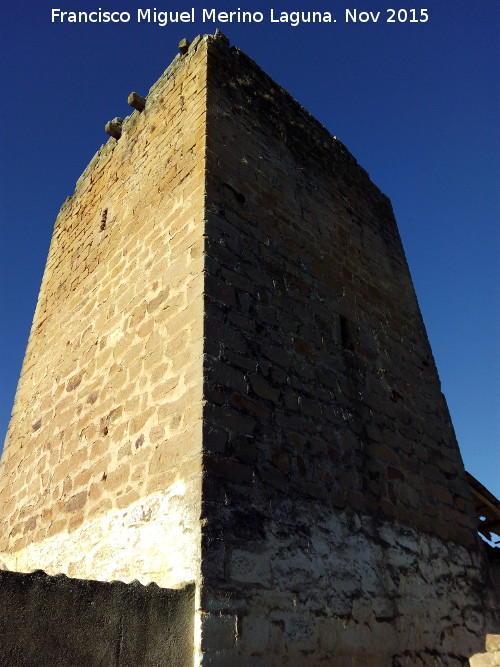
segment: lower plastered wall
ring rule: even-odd
[[[180,586],[194,579],[198,555],[197,542],[198,506],[192,496],[192,489],[183,480],[179,480],[166,489],[158,491],[131,504],[126,509],[116,509],[89,519],[86,523],[72,531],[63,531],[50,536],[42,541],[29,544],[20,552],[0,554],[0,568],[21,572],[29,572],[40,568],[41,564],[49,575],[64,573],[71,577],[104,581],[120,580],[128,583],[136,579],[145,585],[151,581],[166,588]]]
[[[43,666],[74,667],[146,667],[193,666],[194,585],[177,590],[162,589],[154,584],[145,587],[136,582],[127,585],[120,582],[109,583],[68,578],[64,576],[51,577],[40,571],[29,574],[0,571],[0,666],[5,667],[39,667]]]
[[[276,667],[280,665],[360,667],[466,667],[470,655],[483,649],[485,632],[494,632],[500,619],[491,611],[495,604],[491,589],[482,583],[487,579],[484,554],[415,530],[348,511],[333,514],[326,510],[320,512],[309,503],[285,501],[270,508],[255,507],[239,514],[239,531],[206,567],[206,576],[219,582],[202,591],[202,607],[207,610],[202,623],[203,665]],[[225,520],[231,521],[230,510],[218,517],[222,532]]]

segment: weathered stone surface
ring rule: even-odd
[[[493,652],[500,651],[500,634],[487,634],[485,642],[486,652]]]
[[[2,460],[0,479],[0,552],[7,568],[23,571],[42,568],[51,574],[66,573],[76,577],[152,581],[168,587],[196,579],[199,561],[201,470],[203,263],[201,259],[204,175],[206,49],[199,48],[173,64],[149,92],[150,111],[124,119],[121,141],[110,140],[92,160],[61,210],[56,223]],[[183,94],[190,101],[189,111],[181,112]]]
[[[203,529],[203,557],[226,565],[208,570],[201,592],[202,607],[225,615],[229,599],[237,599],[242,628],[233,647],[219,651],[206,645],[202,664],[226,664],[231,651],[232,664],[243,664],[257,648],[251,619],[268,619],[273,627],[262,630],[271,664],[431,665],[438,659],[447,665],[458,665],[479,649],[494,603],[481,555],[472,567],[470,555],[478,553],[475,521],[462,465],[389,201],[372,183],[347,150],[243,54],[216,41],[209,46],[208,62],[206,271],[207,275],[205,370],[205,426],[228,434],[223,447],[204,461],[207,474],[217,476],[218,494],[207,507]]]
[[[480,653],[472,655],[469,660],[470,667],[494,667],[499,663],[495,663],[494,658],[494,653],[486,653],[478,654]]]

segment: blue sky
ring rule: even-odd
[[[337,23],[298,24],[270,23],[270,8],[276,12],[304,10],[305,3],[171,3],[157,6],[158,10],[185,11],[194,6],[196,23],[161,25],[137,21],[137,10],[155,7],[113,0],[113,4],[63,1],[23,3],[3,0],[0,30],[2,65],[0,217],[0,438],[3,442],[56,214],[65,198],[73,192],[75,182],[100,145],[108,139],[102,127],[111,117],[128,115],[127,94],[133,90],[144,95],[177,53],[177,41],[219,28],[342,141],[392,201],[410,268],[466,468],[499,498],[500,490],[498,350],[499,330],[498,289],[499,136],[495,121],[500,117],[498,86],[499,69],[495,41],[500,25],[498,0],[409,3],[318,1],[310,9],[332,12]],[[91,11],[98,9],[131,13],[129,23],[51,23],[51,9]],[[201,23],[202,7],[222,11],[241,10],[262,11],[262,23]],[[427,22],[387,23],[389,7],[415,8],[418,19],[427,8]],[[380,12],[378,22],[345,23],[345,9]]]

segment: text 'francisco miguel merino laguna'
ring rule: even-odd
[[[262,23],[267,19],[272,23],[289,23],[293,25],[297,25],[302,22],[333,22],[334,18],[331,12],[305,11],[284,12],[271,9],[267,17],[260,11],[244,11],[240,9],[233,11],[219,11],[214,8],[203,8],[199,10],[193,7],[188,10],[180,11],[161,11],[154,8],[142,9],[138,8],[135,18],[138,23],[155,23],[161,26],[176,23],[193,23],[197,21],[219,23]],[[52,22],[81,23],[127,23],[133,20],[133,15],[126,11],[105,11],[100,8],[94,11],[67,11],[59,9],[52,9]]]
[[[337,21],[332,12],[326,11],[286,11],[276,10],[271,8],[266,16],[261,11],[244,11],[240,9],[233,11],[218,11],[214,8],[203,8],[198,11],[193,7],[188,10],[180,11],[161,11],[154,8],[142,9],[138,8],[135,17],[136,23],[154,23],[162,27],[173,23],[194,23],[198,20],[204,23],[259,23],[266,22],[288,24],[295,27],[303,23],[336,23]],[[375,23],[379,22],[400,23],[422,23],[428,20],[427,9],[388,9],[384,11],[362,11],[353,9],[346,9],[343,18],[346,23]],[[129,23],[132,19],[132,13],[125,11],[106,11],[99,8],[94,11],[67,11],[55,8],[51,10],[51,23]]]

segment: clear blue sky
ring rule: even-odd
[[[176,54],[179,38],[214,32],[217,26],[341,140],[368,171],[373,181],[391,198],[442,383],[467,469],[499,497],[500,491],[498,351],[499,329],[498,290],[499,135],[498,56],[494,43],[500,25],[498,0],[446,0],[416,3],[317,1],[311,9],[333,12],[336,23],[302,24],[270,23],[270,7],[276,12],[301,10],[301,3],[219,3],[216,10],[260,10],[264,16],[262,24],[201,23],[201,8],[213,5],[165,3],[157,9],[179,11],[195,8],[196,24],[137,23],[137,5],[124,2],[32,2],[3,1],[0,19],[1,78],[0,281],[0,439],[5,433],[57,210],[96,151],[107,139],[102,127],[111,117],[128,115],[127,96],[132,90],[145,94]],[[51,23],[51,9],[91,11],[101,6],[104,11],[131,12],[131,22],[116,24]],[[428,10],[428,22],[386,23],[390,6]],[[382,12],[377,23],[344,23],[345,8]]]

